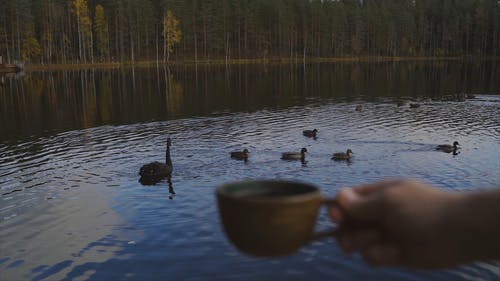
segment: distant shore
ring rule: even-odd
[[[8,64],[0,64],[0,73],[15,73],[21,71],[21,67],[17,66],[18,65]]]
[[[36,64],[25,64],[24,69],[28,71],[49,70],[93,69],[104,69],[126,67],[149,67],[169,65],[221,65],[228,64],[232,65],[255,64],[294,64],[313,63],[357,62],[392,62],[415,61],[444,61],[489,60],[500,60],[500,57],[467,57],[463,56],[443,57],[427,57],[423,56],[415,57],[399,57],[377,56],[361,56],[359,57],[343,57],[321,58],[293,58],[264,58],[242,59],[200,59],[196,60],[192,59],[187,59],[173,60],[168,62],[151,60],[144,60],[117,62],[72,63]]]

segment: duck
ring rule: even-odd
[[[248,158],[249,151],[246,148],[242,151],[236,151],[230,152],[230,157],[237,160],[247,160]]]
[[[454,100],[454,96],[451,94],[446,94],[448,95],[443,95],[440,100],[443,101],[452,101]]]
[[[307,151],[307,149],[306,148],[302,148],[300,152],[288,152],[282,153],[282,155],[281,159],[286,160],[304,160],[305,158],[305,154]]]
[[[410,103],[409,106],[411,108],[419,108],[420,106],[420,104],[414,103]]]
[[[344,153],[345,152],[341,152],[335,153],[333,154],[331,159],[334,160],[348,160],[352,157],[351,156],[353,153],[351,149],[346,149],[348,150]]]
[[[317,129],[312,129],[314,130],[305,130],[303,131],[303,135],[307,137],[314,137],[314,139],[317,135],[318,131]]]
[[[148,164],[143,165],[140,169],[139,174],[141,177],[140,182],[157,182],[162,179],[166,177],[171,176],[173,170],[173,166],[170,154],[171,139],[169,137],[167,140],[166,152],[166,156],[165,163],[155,161]]]
[[[442,151],[447,153],[451,153],[452,152],[456,153],[457,149],[459,148],[458,145],[459,145],[458,141],[454,141],[453,145],[447,144],[438,145],[436,148],[436,150]]]
[[[355,109],[355,111],[357,111],[361,112],[363,110],[363,106],[361,105],[357,105]]]

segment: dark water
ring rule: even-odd
[[[0,99],[0,280],[348,280],[371,279],[388,280],[500,280],[500,262],[482,262],[442,271],[414,271],[398,268],[373,269],[365,265],[357,255],[345,256],[333,239],[314,242],[293,256],[277,259],[258,259],[242,255],[228,242],[221,230],[215,203],[214,188],[222,183],[242,179],[289,179],[316,184],[326,195],[333,196],[338,188],[390,177],[413,177],[445,189],[491,188],[500,185],[500,68],[497,62],[466,63],[442,62],[433,63],[326,64],[290,66],[177,67],[166,71],[149,68],[28,73],[22,78],[3,78]],[[166,137],[171,136],[174,171],[171,182],[163,181],[155,186],[143,186],[138,183],[138,170],[142,164],[163,159]],[[434,151],[434,145],[458,140],[463,146],[458,156]],[[280,160],[281,152],[299,151],[303,146],[310,151],[305,162]],[[462,101],[439,101],[443,96],[463,91],[476,94],[476,99]],[[331,152],[354,150],[354,159],[349,162],[330,161]],[[227,152],[247,148],[251,151],[249,162],[231,160]],[[302,129],[319,129],[317,140],[302,137]],[[396,105],[397,100],[419,100],[420,108]],[[318,222],[318,230],[331,227],[323,209]],[[361,103],[363,112],[353,110]]]

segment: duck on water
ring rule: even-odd
[[[309,137],[316,138],[317,136],[318,130],[316,129],[312,129],[314,130],[304,130],[303,133],[304,136]]]
[[[454,141],[453,145],[447,144],[438,145],[436,148],[436,150],[442,151],[448,153],[452,153],[450,152],[456,153],[459,148],[459,144],[458,141]]]
[[[331,159],[334,160],[338,161],[345,160],[350,160],[351,156],[353,153],[351,149],[347,149],[346,153],[342,152],[335,153],[333,154]]]
[[[300,152],[288,152],[282,153],[282,155],[281,159],[286,160],[300,160],[304,161],[305,159],[305,154],[307,151],[307,149],[306,148],[302,148]]]
[[[138,180],[143,184],[154,184],[167,177],[170,177],[173,169],[173,166],[170,154],[171,139],[169,138],[167,139],[166,154],[165,163],[155,161],[148,164],[143,165],[140,169],[139,174],[142,177]]]
[[[236,151],[230,152],[230,156],[232,159],[241,160],[248,160],[248,156],[249,152],[248,149],[245,148],[243,151]]]

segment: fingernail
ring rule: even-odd
[[[330,216],[333,221],[337,223],[341,223],[343,219],[343,216],[341,210],[337,207],[332,207],[330,210]]]
[[[353,190],[351,189],[345,189],[345,191],[343,193],[344,199],[348,202],[346,203],[351,203],[357,200],[357,196]]]

